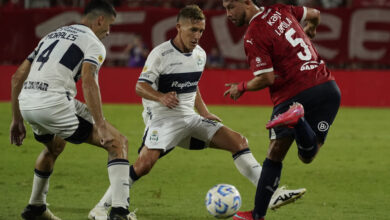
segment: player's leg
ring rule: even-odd
[[[114,138],[111,146],[107,147],[103,146],[100,141],[100,137],[97,130],[96,126],[93,127],[91,134],[86,141],[87,143],[104,148],[108,153],[108,161],[107,166],[111,189],[111,197],[112,201],[111,204],[112,208],[110,214],[110,218],[114,218],[114,216],[118,216],[127,217],[130,213],[128,210],[129,204],[128,200],[129,196],[129,180],[128,176],[129,172],[129,163],[127,158],[128,146],[128,142],[126,137],[121,134],[118,130],[107,122],[106,121],[109,131]]]
[[[22,213],[22,219],[33,219],[37,218],[46,219],[60,219],[55,217],[46,206],[46,198],[49,187],[49,180],[54,167],[55,161],[64,149],[66,142],[60,137],[54,134],[53,127],[48,125],[57,120],[56,115],[52,113],[58,111],[58,108],[54,109],[47,108],[49,109],[44,109],[28,111],[21,111],[23,117],[30,125],[33,131],[35,139],[39,142],[45,145],[45,147],[37,158],[35,166],[33,183],[31,196],[30,197],[29,204]]]
[[[22,217],[25,219],[33,219],[37,218],[48,219],[52,219],[56,220],[60,218],[53,215],[47,207],[46,199],[49,188],[49,179],[54,167],[55,162],[58,156],[60,155],[64,148],[66,143],[63,139],[57,136],[51,135],[35,135],[36,139],[41,141],[46,147],[42,151],[36,160],[32,190],[32,192],[30,197],[29,204],[22,213]]]
[[[318,98],[312,98],[305,102],[305,109],[308,109],[305,113],[306,129],[307,130],[311,129],[310,134],[312,131],[315,135],[315,140],[310,140],[318,145],[318,150],[314,154],[309,151],[305,151],[301,149],[304,144],[302,144],[304,137],[300,137],[306,133],[302,129],[303,126],[295,126],[295,134],[296,140],[298,147],[298,155],[301,160],[306,163],[310,163],[315,157],[321,147],[324,143],[329,130],[337,114],[340,104],[340,91],[337,85],[334,81],[332,81],[322,84],[310,89],[310,91],[306,91],[302,94],[306,96],[314,95]]]
[[[252,214],[253,219],[257,220],[259,219],[263,219],[266,214],[269,204],[274,193],[278,187],[281,175],[282,166],[282,162],[287,152],[293,141],[293,137],[285,137],[283,138],[271,140],[268,153],[266,158],[263,163],[263,167],[258,185],[257,187],[255,199],[255,205],[254,209],[252,213],[248,212],[238,212],[234,219],[238,219],[241,217],[245,217],[246,220],[248,215]]]
[[[221,149],[226,150],[232,153],[233,160],[236,167],[241,174],[247,178],[256,186],[258,182],[260,175],[262,169],[260,165],[254,157],[249,148],[248,143],[246,138],[237,132],[236,132],[225,126],[223,126],[217,130],[211,140],[210,145],[211,148]]]
[[[267,123],[266,127],[269,129],[276,129],[281,126],[293,128],[295,138],[298,148],[298,154],[302,161],[309,164],[316,154],[318,150],[317,138],[316,134],[313,130],[310,125],[304,117],[304,108],[301,103],[293,102],[296,100],[300,100],[302,101],[308,98],[300,94],[300,96],[279,105],[274,108],[273,116],[277,116]],[[291,106],[287,107],[288,103]],[[306,103],[303,105],[307,106]]]
[[[140,178],[150,172],[150,171],[159,158],[173,149],[173,146],[176,146],[179,141],[182,134],[181,134],[185,125],[177,118],[169,119],[163,120],[154,120],[149,122],[145,130],[142,142],[136,162],[130,166],[129,177],[129,184],[131,189],[132,184]],[[112,205],[111,197],[112,191],[112,187],[110,186],[98,203],[90,212],[88,216],[89,219],[103,219],[106,215],[107,209]]]
[[[256,191],[255,202],[254,214],[255,219],[260,218],[265,216],[268,207],[272,197],[277,188],[278,188],[281,175],[282,167],[282,162],[292,143],[294,139],[291,137],[284,137],[284,138],[273,140],[271,140],[269,150],[266,158],[263,163],[263,169],[260,178],[258,186]]]

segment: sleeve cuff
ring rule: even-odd
[[[259,75],[260,75],[264,73],[275,71],[274,70],[272,66],[271,68],[259,70],[252,73],[256,76]]]

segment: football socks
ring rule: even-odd
[[[256,193],[255,200],[255,207],[253,213],[255,219],[259,219],[265,216],[270,201],[273,194],[278,187],[280,179],[282,167],[282,163],[273,161],[267,158],[266,158],[264,162],[259,182]]]
[[[46,203],[46,197],[48,192],[49,186],[49,178],[52,172],[43,172],[36,169],[34,171],[34,175],[32,191],[31,196],[29,202],[29,204],[37,206],[38,205],[45,205]]]
[[[301,118],[295,126],[294,128],[295,138],[296,142],[298,146],[298,153],[301,157],[306,159],[310,159],[315,156],[318,150],[317,138],[315,133],[307,122],[304,118]]]

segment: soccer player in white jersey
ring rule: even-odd
[[[176,28],[178,33],[175,38],[161,44],[152,50],[148,57],[136,87],[136,91],[143,99],[144,110],[143,115],[146,126],[144,136],[139,155],[136,161],[130,168],[130,186],[137,180],[148,173],[159,158],[178,146],[189,149],[201,149],[208,147],[226,150],[232,153],[235,164],[240,173],[246,177],[256,186],[258,182],[262,168],[253,156],[248,147],[247,139],[240,134],[221,124],[220,118],[209,112],[202,99],[198,84],[205,66],[206,58],[206,53],[198,44],[205,29],[205,17],[201,9],[195,5],[190,5],[183,8],[178,14]],[[90,212],[89,219],[104,219],[108,208],[111,204],[111,186],[102,199]],[[282,190],[275,197],[278,206],[288,201],[277,199],[281,194],[283,198],[296,199],[304,193],[306,189],[292,190]],[[195,113],[195,108],[199,114]]]
[[[99,88],[97,79],[99,70],[106,56],[106,52],[101,40],[109,34],[110,26],[115,20],[116,16],[115,10],[111,4],[103,0],[92,0],[86,7],[80,24],[62,27],[50,33],[41,39],[37,47],[19,67],[12,78],[12,106],[13,118],[10,130],[11,144],[21,145],[26,133],[23,121],[26,120],[31,126],[37,141],[42,143],[46,146],[36,160],[35,171],[31,196],[28,205],[21,214],[23,219],[29,220],[42,219],[58,220],[47,207],[46,198],[49,186],[49,178],[53,170],[56,159],[64,149],[66,142],[78,144],[85,142],[105,149],[108,153],[108,170],[109,178],[112,189],[112,208],[108,220],[136,219],[134,215],[128,211],[129,179],[129,165],[127,157],[128,145],[125,137],[104,119]],[[82,77],[83,87],[82,85],[86,105],[74,99],[76,92],[76,81]]]

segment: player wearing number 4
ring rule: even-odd
[[[50,33],[41,39],[37,47],[20,66],[12,78],[12,106],[13,118],[10,131],[11,143],[21,145],[26,134],[23,119],[29,123],[34,133],[35,139],[46,146],[36,160],[35,171],[31,196],[28,205],[22,213],[22,218],[28,220],[42,219],[47,220],[59,220],[47,207],[46,198],[49,187],[49,178],[53,170],[56,159],[64,149],[67,141],[76,144],[85,142],[105,149],[108,153],[108,174],[112,189],[112,208],[108,218],[112,220],[133,219],[134,215],[128,211],[129,179],[128,180],[129,166],[127,158],[128,147],[126,138],[114,127],[104,120],[97,77],[100,67],[105,59],[106,53],[104,46],[100,40],[109,34],[110,26],[115,20],[116,14],[115,10],[110,3],[102,0],[92,0],[86,7],[80,24],[62,27]],[[76,92],[76,81],[82,78],[84,96],[86,101],[86,105],[74,99]],[[88,171],[86,166],[84,171]]]
[[[255,206],[253,211],[245,212],[238,212],[232,219],[241,220],[264,219],[271,198],[278,186],[281,174],[283,160],[295,138],[298,148],[298,156],[305,163],[310,163],[324,142],[329,129],[337,113],[340,103],[340,91],[333,77],[318,54],[310,39],[315,36],[316,28],[320,21],[319,11],[312,8],[288,6],[279,4],[268,7],[257,7],[255,3],[250,0],[223,0],[223,5],[226,10],[228,19],[238,26],[248,25],[244,40],[245,51],[251,70],[255,76],[252,80],[246,82],[227,84],[230,88],[224,93],[235,100],[248,91],[256,91],[268,87],[274,104],[271,120],[266,126],[270,131],[270,143],[268,153],[264,163],[255,198]],[[302,29],[300,22],[306,23]]]
[[[150,52],[136,86],[136,91],[143,99],[144,110],[143,115],[146,127],[138,158],[130,168],[130,185],[134,184],[139,178],[149,173],[160,157],[168,153],[177,146],[191,150],[197,150],[209,147],[229,151],[232,155],[234,163],[240,173],[257,186],[262,168],[250,151],[245,137],[220,123],[220,118],[210,112],[202,99],[198,84],[206,63],[206,53],[198,44],[205,29],[205,17],[201,9],[195,5],[188,5],[179,12],[176,25],[177,33],[176,37],[159,45]],[[298,198],[304,193],[306,189],[289,190],[281,188],[274,198],[270,208],[276,208]],[[111,187],[109,187],[102,199],[89,213],[88,219],[105,219],[108,207],[112,205],[111,196]],[[194,112],[195,107],[198,113]]]

